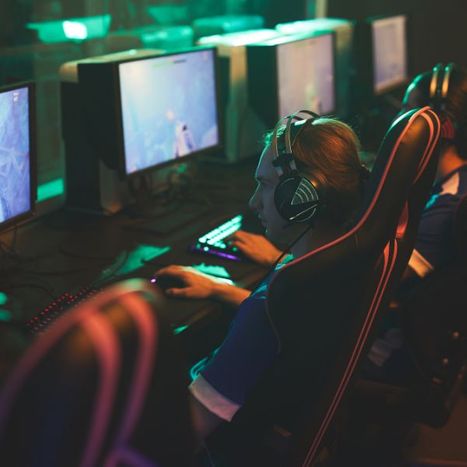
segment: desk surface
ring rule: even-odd
[[[253,171],[256,161],[248,161],[242,165],[224,167],[218,166],[206,166],[202,179],[197,180],[183,201],[193,203],[193,209],[200,214],[195,220],[168,234],[153,234],[134,227],[140,222],[123,212],[111,217],[102,217],[62,210],[38,219],[18,229],[14,248],[19,257],[8,258],[4,254],[1,267],[0,289],[9,296],[17,318],[24,321],[37,313],[57,297],[68,291],[72,293],[85,286],[106,284],[130,277],[150,278],[159,267],[171,264],[195,265],[204,264],[224,267],[237,284],[244,287],[251,287],[266,273],[265,269],[248,262],[239,263],[189,252],[188,247],[197,237],[230,216],[243,212],[248,213],[247,201],[254,187]],[[170,299],[169,305],[173,320],[173,325],[188,351],[190,360],[195,360],[221,341],[233,313],[213,301]],[[13,243],[15,232],[11,232],[1,237],[6,244]],[[159,223],[170,222],[170,212],[157,218]]]

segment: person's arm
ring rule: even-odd
[[[282,251],[277,248],[266,238],[262,235],[255,234],[239,230],[233,234],[230,241],[232,245],[237,247],[244,255],[256,263],[268,267],[272,266],[281,255]]]
[[[161,268],[156,274],[158,276],[166,276],[180,280],[185,285],[181,287],[166,288],[165,292],[169,297],[196,299],[213,299],[234,306],[238,306],[251,294],[250,290],[244,289],[228,283],[220,278],[215,278],[200,272],[193,268],[189,267],[174,265]]]
[[[210,411],[192,395],[190,393],[189,399],[190,409],[193,426],[198,442],[202,443],[223,421],[222,419],[214,414]]]

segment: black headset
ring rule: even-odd
[[[292,149],[294,142],[306,124],[311,124],[321,116],[309,110],[301,110],[279,120],[274,129],[272,139],[272,143],[275,154],[272,163],[279,177],[279,182],[275,189],[274,200],[276,208],[283,219],[290,223],[313,222],[322,207],[322,190],[316,180],[301,175],[298,171]],[[306,115],[305,119],[301,115]],[[286,121],[284,129],[284,121]]]
[[[446,105],[446,98],[449,90],[450,78],[454,65],[452,62],[445,65],[442,63],[438,63],[433,67],[429,89],[429,95],[430,103],[434,110],[440,112],[444,112]]]
[[[440,62],[433,67],[427,91],[421,88],[420,83],[425,74],[418,75],[409,86],[403,101],[402,113],[416,106],[428,105],[439,114],[442,123],[441,132],[441,138],[452,141],[456,141],[456,121],[446,109],[447,98],[450,87],[450,80],[452,72],[455,66],[454,63],[444,64]],[[414,104],[408,105],[413,98]]]

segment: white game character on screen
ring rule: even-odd
[[[193,152],[196,148],[193,136],[186,123],[178,121],[175,127],[175,157],[180,157],[184,156]]]

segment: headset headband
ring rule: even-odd
[[[440,93],[441,98],[446,98],[448,93],[450,78],[454,65],[452,62],[448,64],[447,64],[444,70],[443,83],[442,81],[441,90],[441,95]]]
[[[434,67],[432,71],[432,75],[429,88],[429,95],[431,99],[437,95],[438,83],[438,78],[440,73],[443,66],[440,62],[434,66]]]
[[[429,88],[429,94],[430,98],[441,100],[446,98],[449,88],[449,83],[451,74],[455,64],[451,62],[445,65],[441,63],[436,64],[432,71],[432,75]],[[441,76],[440,75],[442,72],[442,80],[440,81]]]
[[[299,111],[281,118],[276,125],[273,132],[273,140],[272,142],[275,154],[275,158],[273,160],[273,165],[279,173],[279,177],[286,171],[288,166],[291,170],[296,170],[296,166],[292,151],[292,146],[298,134],[297,132],[292,142],[291,129],[293,123],[300,122],[304,125],[309,120],[313,121],[321,116],[309,110],[299,110]],[[286,119],[285,129],[283,135],[283,145],[282,140],[278,134]],[[308,118],[301,118],[302,115],[306,115]],[[281,144],[279,144],[279,139],[281,139]]]

